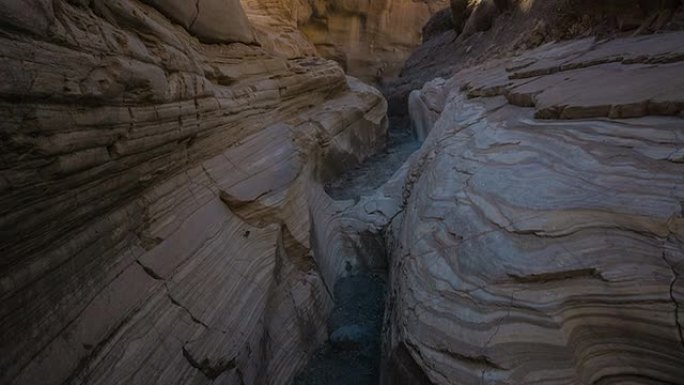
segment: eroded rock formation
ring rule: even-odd
[[[684,307],[684,183],[682,113],[684,106],[684,33],[677,32],[605,41],[586,39],[546,45],[513,59],[495,60],[457,72],[452,78],[434,80],[410,95],[412,118],[428,137],[404,170],[402,212],[392,222],[390,295],[387,319],[385,384],[568,384],[681,383],[684,376]]]
[[[659,0],[655,1],[617,0],[594,1],[588,0],[453,0],[451,4],[452,20],[444,20],[443,13],[437,14],[428,23],[425,36],[430,38],[411,54],[401,72],[400,78],[392,80],[385,88],[391,115],[396,116],[405,115],[408,96],[411,91],[422,88],[425,83],[437,77],[447,78],[466,66],[470,67],[478,65],[488,60],[522,54],[526,50],[535,48],[543,44],[557,41],[594,36],[605,38],[630,36],[665,30],[684,30],[684,7],[680,0]]]
[[[337,61],[350,74],[368,82],[377,82],[397,76],[407,57],[420,44],[422,27],[432,14],[448,6],[448,0],[411,1],[406,0],[355,1],[339,0],[317,1],[309,0],[241,0],[253,25],[260,43],[268,50],[289,57],[311,56],[316,54]]]
[[[369,82],[376,82],[397,76],[404,62],[411,52],[420,44],[422,27],[430,16],[448,5],[446,0],[411,1],[407,0],[384,0],[376,1],[354,0],[332,0],[334,1],[315,2],[309,20],[301,25],[301,29],[315,45],[320,55],[340,62],[349,73]]]
[[[277,55],[289,58],[299,58],[307,56],[316,56],[317,52],[315,46],[299,28],[300,24],[306,22],[311,16],[316,3],[303,0],[240,0],[253,27],[257,39],[264,49]]]
[[[316,58],[284,59],[251,44],[253,33],[235,1],[198,1],[195,9],[182,2],[26,0],[1,2],[0,84],[0,165],[0,256],[0,381],[4,384],[286,384],[326,335],[325,322],[331,307],[330,286],[353,259],[327,255],[325,246],[339,241],[335,206],[318,182],[335,172],[338,164],[355,164],[384,145],[386,104],[379,92],[345,75],[336,63]]]

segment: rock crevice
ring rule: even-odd
[[[676,297],[675,292],[676,284],[679,279],[680,275],[677,270],[675,266],[670,262],[668,260],[665,251],[662,256],[664,262],[670,267],[672,274],[672,279],[670,283],[669,291],[669,295],[673,305],[674,305],[674,320],[677,330],[678,336],[684,350],[684,331],[680,317],[680,304]]]

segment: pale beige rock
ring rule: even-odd
[[[418,2],[407,0],[358,1],[336,0],[331,1],[279,0],[241,0],[260,44],[268,51],[278,55],[290,58],[318,55],[334,60],[341,64],[347,73],[368,82],[377,83],[397,76],[406,58],[421,42],[422,28],[431,15],[447,7],[449,0],[433,0]]]
[[[404,62],[412,50],[420,44],[422,27],[431,15],[448,6],[448,0],[432,0],[424,2],[401,0],[360,1],[356,0],[347,1],[337,0],[314,5],[309,21],[300,22],[300,28],[314,44],[320,55],[340,62],[347,72],[366,81],[376,82],[397,76]]]
[[[263,48],[278,55],[290,58],[313,56],[317,54],[316,49],[309,39],[299,28],[299,24],[305,22],[310,18],[313,11],[308,1],[300,0],[240,0],[243,6],[256,35],[257,39]]]
[[[403,186],[404,209],[393,221],[389,246],[392,251],[389,327],[386,333],[386,384],[467,384],[482,383],[549,384],[632,383],[680,383],[684,377],[682,327],[684,244],[684,169],[675,160],[684,143],[680,116],[670,116],[678,111],[647,108],[626,116],[612,113],[617,106],[627,106],[635,101],[664,101],[677,107],[684,99],[680,92],[682,75],[680,47],[681,33],[664,34],[605,42],[577,41],[545,46],[522,55],[519,59],[495,61],[461,71],[440,86],[445,95],[439,116],[420,151],[410,161]],[[583,120],[554,120],[534,118],[550,106],[562,106],[564,113],[549,118],[576,118],[567,109],[582,113]],[[638,63],[613,56],[615,52],[631,52],[639,58]],[[536,71],[532,77],[520,76],[525,70]]]

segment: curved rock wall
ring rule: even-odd
[[[678,32],[606,41],[587,39],[546,45],[510,60],[496,60],[458,72],[451,79],[436,79],[411,97],[413,119],[429,136],[410,163],[403,186],[403,211],[392,223],[391,283],[386,333],[386,384],[570,384],[681,383],[684,376],[684,280],[684,181],[682,116],[684,105],[684,33]]]
[[[362,1],[352,0],[334,0],[323,2],[314,2],[310,19],[301,24],[301,29],[315,45],[320,55],[338,61],[351,74],[369,82],[379,82],[384,79],[396,77],[408,56],[421,42],[422,28],[432,14],[448,6],[448,1],[444,0],[415,1],[399,0]]]
[[[336,63],[316,58],[288,60],[244,44],[208,45],[200,41],[250,41],[251,31],[242,28],[240,12],[233,2],[199,1],[199,15],[179,2],[146,1],[160,9],[132,0],[100,1],[24,0],[2,3],[0,47],[0,256],[0,381],[4,384],[286,384],[326,335],[325,322],[332,302],[327,289],[343,269],[328,254],[311,250],[328,240],[322,235],[312,239],[313,205],[325,199],[319,180],[336,172],[334,164],[358,162],[384,145],[386,104],[379,92],[346,76]],[[317,209],[315,222],[335,228],[333,216]]]
[[[593,36],[604,38],[625,37],[667,30],[671,31],[684,30],[684,4],[679,0],[640,1],[636,0],[547,0],[543,1],[523,0],[452,0],[453,23],[445,22],[443,13],[434,16],[426,26],[425,36],[430,38],[411,54],[401,72],[401,77],[385,84],[384,89],[389,102],[390,116],[405,116],[407,102],[410,92],[421,88],[427,82],[437,77],[448,78],[463,68],[475,66],[491,59],[520,54],[526,50],[538,47],[546,43]]]

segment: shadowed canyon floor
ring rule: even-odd
[[[329,338],[324,345],[312,358],[307,365],[295,379],[294,385],[378,385],[380,378],[381,348],[381,335],[383,316],[385,305],[386,279],[384,269],[371,272],[364,268],[362,272],[342,278],[336,283],[334,294],[335,305],[328,323]],[[372,192],[387,182],[409,157],[420,145],[413,133],[405,129],[390,129],[387,147],[377,154],[370,157],[360,165],[344,173],[340,177],[326,185],[326,191],[332,198],[341,200],[352,199],[358,202],[361,198],[370,196]],[[377,258],[386,259],[386,251],[383,246],[367,252],[379,254]]]
[[[295,379],[294,385],[377,385],[379,381],[381,354],[381,334],[385,296],[385,278],[377,274],[366,272],[339,279],[335,289],[335,306],[328,325],[330,337],[324,346],[312,358],[307,365]]]

